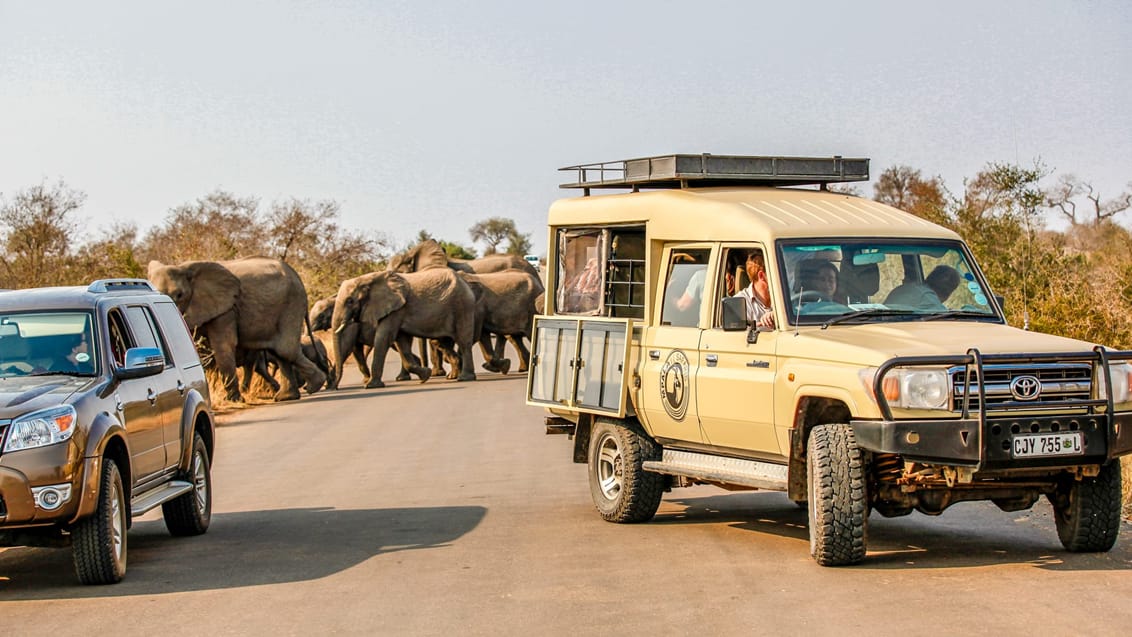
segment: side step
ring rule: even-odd
[[[664,449],[661,461],[645,461],[642,468],[651,472],[688,477],[704,481],[740,485],[770,490],[787,491],[788,466],[784,465],[670,449]]]
[[[180,480],[173,480],[136,496],[131,501],[131,515],[135,517],[143,515],[154,508],[166,502],[193,490],[193,483]]]
[[[574,435],[577,425],[573,422],[564,418],[552,416],[546,416],[544,420],[547,435],[563,434]]]

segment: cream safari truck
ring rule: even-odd
[[[849,565],[865,559],[870,515],[939,514],[956,502],[988,499],[1007,512],[1028,509],[1043,495],[1052,503],[1059,540],[1069,551],[1108,551],[1115,543],[1121,522],[1121,456],[1132,451],[1132,353],[1011,327],[964,241],[954,232],[878,202],[829,191],[828,184],[868,180],[868,159],[677,155],[568,167],[582,196],[560,200],[550,207],[545,314],[536,317],[526,403],[546,407],[546,432],[571,435],[574,461],[588,464],[590,491],[601,517],[615,523],[643,522],[653,518],[665,490],[707,483],[733,490],[774,489],[807,508],[811,556],[821,565]],[[769,305],[769,317],[750,312],[743,291]]]

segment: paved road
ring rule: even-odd
[[[568,439],[543,435],[540,410],[523,405],[524,378],[483,374],[476,383],[392,383],[384,390],[361,390],[355,371],[340,391],[223,415],[214,472],[216,498],[211,530],[200,538],[172,539],[155,511],[134,524],[127,580],[112,587],[77,587],[67,550],[0,549],[0,632],[6,635],[113,634],[292,635],[351,634],[425,635],[636,634],[660,635],[967,634],[1123,634],[1132,621],[1132,534],[1128,524],[1112,553],[1076,556],[1062,552],[1045,502],[1028,512],[1006,513],[984,504],[960,504],[941,517],[872,518],[868,560],[857,568],[818,568],[808,556],[804,512],[777,493],[730,493],[711,487],[677,490],[667,496],[655,521],[640,526],[603,523],[592,509],[583,465],[570,464]]]

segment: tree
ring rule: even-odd
[[[521,234],[516,231],[512,231],[507,237],[508,245],[507,254],[519,256],[523,256],[531,252],[532,245],[528,234]]]
[[[52,186],[41,184],[16,193],[10,202],[0,201],[0,266],[3,276],[0,287],[16,288],[66,284],[80,282],[68,280],[68,276],[74,276],[72,258],[76,247],[73,243],[80,227],[72,215],[85,203],[86,194],[71,188],[61,180]]]
[[[936,223],[944,223],[947,219],[948,194],[939,177],[924,179],[920,171],[907,166],[902,165],[887,169],[881,173],[874,187],[874,199],[878,201],[916,215]]]
[[[171,210],[162,226],[151,229],[142,243],[144,252],[148,258],[168,263],[179,263],[190,260],[224,260],[267,253],[268,236],[265,227],[258,219],[258,200],[252,197],[240,198],[228,192],[218,190],[194,202],[181,205]]]
[[[1112,200],[1102,201],[1100,195],[1089,182],[1078,179],[1074,174],[1063,174],[1056,185],[1045,193],[1045,204],[1067,218],[1073,227],[1087,223],[1096,229],[1118,214],[1132,208],[1132,191],[1125,191]],[[1081,214],[1084,219],[1078,219],[1078,200],[1083,199]],[[1132,190],[1132,182],[1128,186]]]
[[[500,243],[517,234],[514,221],[510,219],[499,217],[493,217],[477,222],[469,230],[473,242],[483,242],[487,246],[484,251],[485,255],[495,254]]]

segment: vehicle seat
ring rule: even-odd
[[[879,292],[880,282],[879,268],[877,264],[870,264],[854,265],[848,261],[843,264],[839,272],[837,294],[846,303],[866,303],[871,301],[871,297]]]
[[[27,340],[18,335],[12,335],[10,336],[0,337],[0,367],[13,362],[26,363],[31,352],[31,348]]]

